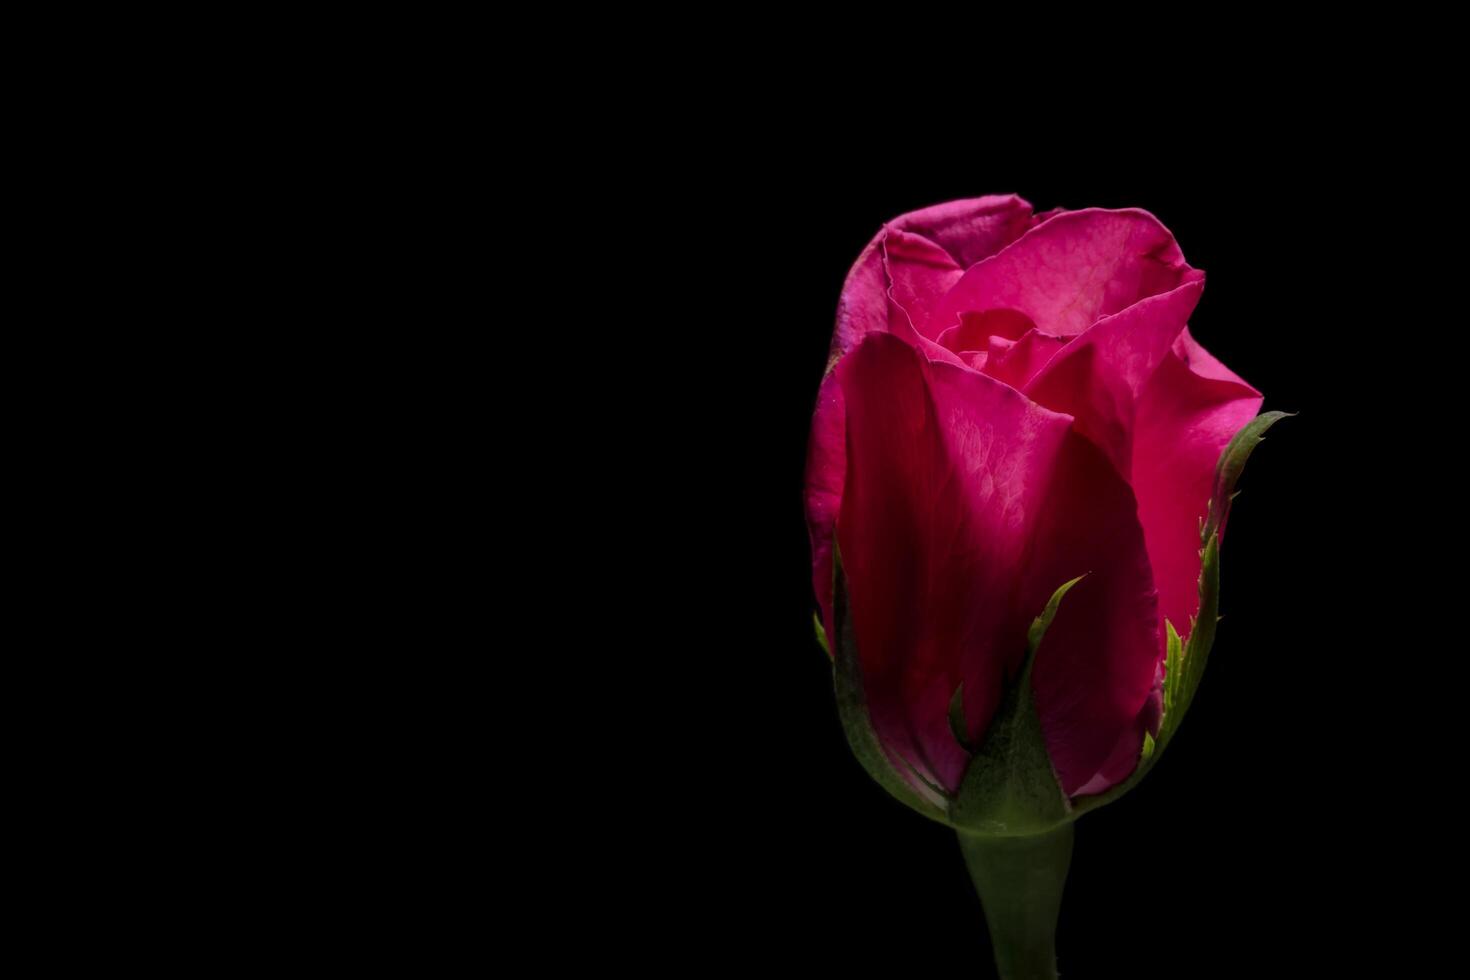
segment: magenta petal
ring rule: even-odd
[[[907,322],[907,315],[890,300],[888,293],[889,283],[884,261],[882,237],[882,232],[863,251],[849,273],[840,294],[830,357],[835,360],[870,334],[888,332],[891,322]]]
[[[1030,204],[1017,195],[993,195],[954,201],[907,213],[889,224],[894,227],[920,234],[945,250],[962,269],[983,260],[1018,238],[1029,228],[1032,221]]]
[[[1078,796],[1102,793],[1128,778],[1136,768],[1141,758],[1145,733],[1156,737],[1161,726],[1163,711],[1163,696],[1162,687],[1164,668],[1161,661],[1156,667],[1155,680],[1146,698],[1135,724],[1124,731],[1098,771],[1070,795]]]
[[[922,335],[917,333],[917,322],[926,322],[928,309],[961,273],[938,247],[919,238],[884,228],[869,244],[850,271],[840,296],[831,352],[834,361],[872,333],[896,333],[917,346]]]
[[[1019,390],[1023,390],[1029,381],[1060,351],[1070,342],[1073,338],[1053,336],[1032,330],[1000,352],[995,352],[986,365],[984,372]]]
[[[1060,579],[1035,603],[1017,594],[1055,461],[1071,420],[1034,405],[1013,390],[968,369],[931,361],[893,336],[870,336],[837,366],[847,414],[847,473],[837,528],[873,725],[884,745],[947,790],[957,788],[967,757],[949,729],[946,706],[962,680],[971,738],[982,734],[999,700],[1004,679],[1024,658],[1026,629]]]
[[[840,297],[832,351],[835,359],[873,332],[890,332],[897,323],[908,324],[922,336],[933,337],[928,325],[933,306],[952,288],[968,265],[994,253],[1023,234],[1031,224],[1031,205],[1013,194],[955,201],[907,213],[887,223],[870,241],[850,271]]]
[[[1147,297],[1173,289],[1193,273],[1168,230],[1146,211],[1090,209],[1061,213],[1031,228],[1026,234],[1001,251],[969,268],[936,308],[931,320],[931,331],[940,332],[958,321],[959,313],[1004,308],[1021,311],[1047,334],[1078,335],[1102,316],[1118,312]]]
[[[1089,779],[1068,793],[1072,796],[1082,796],[1102,793],[1128,778],[1136,768],[1141,758],[1144,732],[1147,726],[1143,716],[1148,712],[1146,707],[1134,725],[1130,726],[1116,741],[1103,764]]]
[[[932,309],[962,275],[963,270],[946,251],[936,244],[921,236],[890,228],[882,243],[890,284],[890,298],[907,312],[911,325],[921,334],[927,335],[926,329]]]
[[[1103,449],[1126,479],[1131,469],[1131,450],[1137,398],[1180,334],[1203,289],[1203,278],[1195,278],[1166,293],[1151,296],[1117,314],[1103,318],[1057,353],[1025,387],[1025,394],[1048,408],[1076,416],[1078,431]]]
[[[1199,520],[1205,515],[1219,456],[1237,432],[1259,412],[1263,397],[1202,349],[1185,330],[1142,392],[1132,450],[1132,480],[1159,590],[1161,611],[1183,637],[1189,632],[1191,618],[1197,613],[1200,566]]]
[[[1207,379],[1227,382],[1250,388],[1246,382],[1215,358],[1197,342],[1186,327],[1172,345],[1173,352],[1194,374]]]
[[[1031,223],[1031,205],[1012,194],[951,202],[905,214],[884,226],[863,251],[849,273],[839,300],[831,353],[833,365],[870,333],[892,333],[923,352],[928,359],[966,366],[969,361],[929,340],[918,329],[927,323],[930,309],[959,279],[962,267],[992,254],[1024,233]],[[806,513],[813,552],[813,583],[825,626],[831,632],[832,578],[831,544],[841,497],[845,463],[843,400],[830,370],[820,389],[809,442],[806,478]]]
[[[960,322],[948,328],[936,337],[935,342],[941,346],[956,352],[985,350],[990,337],[997,336],[1012,342],[1034,328],[1034,324],[1025,315],[1015,311],[998,309],[977,313],[965,313],[960,316]]]
[[[1046,510],[1038,521],[1024,594],[1029,605],[1039,610],[1055,587],[1079,575],[1087,576],[1067,593],[1038,651],[1032,680],[1047,748],[1064,791],[1074,796],[1108,761],[1120,739],[1137,728],[1156,677],[1161,644],[1156,593],[1134,495],[1106,457],[1087,440],[1072,432],[1065,442],[1049,489]]]

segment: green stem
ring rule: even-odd
[[[1026,837],[988,837],[959,832],[960,845],[983,906],[1001,980],[1057,980],[1055,948],[1056,925],[1073,845],[1073,828],[1070,822],[1048,833]]]

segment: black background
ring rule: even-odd
[[[137,856],[137,873],[110,876],[127,903],[74,874],[51,877],[114,912],[142,908],[190,953],[190,922],[141,898],[158,882],[211,924],[242,922],[248,935],[208,947],[214,957],[312,938],[333,958],[401,943],[416,964],[443,955],[544,964],[577,956],[577,973],[735,974],[993,975],[983,919],[951,833],[891,801],[854,762],[837,723],[828,662],[816,645],[801,483],[808,428],[844,274],[884,220],[950,198],[1016,191],[1037,207],[1138,206],[1153,211],[1210,279],[1191,327],[1206,347],[1296,418],[1280,423],[1247,467],[1223,552],[1222,625],[1200,695],[1169,754],[1135,793],[1082,820],[1059,930],[1065,977],[1428,976],[1454,971],[1458,950],[1413,969],[1409,954],[1459,936],[1423,910],[1459,911],[1459,761],[1459,743],[1463,519],[1462,244],[1432,233],[1459,230],[1461,157],[1423,143],[1459,116],[1415,111],[1433,93],[1412,74],[1389,92],[1377,42],[1348,47],[1325,31],[1279,44],[1297,85],[1271,84],[1260,98],[1199,102],[1199,82],[1216,75],[1232,90],[1261,80],[1261,55],[1229,48],[1222,64],[1198,64],[1194,33],[1173,44],[1192,64],[1165,66],[1139,41],[1087,57],[1088,79],[1051,104],[1023,106],[1012,97],[1055,64],[1047,41],[1008,77],[984,49],[1002,37],[950,31],[965,50],[952,105],[919,119],[934,75],[904,59],[831,80],[827,102],[788,86],[753,45],[717,86],[684,63],[710,60],[695,42],[670,66],[597,35],[615,64],[583,81],[563,45],[504,83],[453,85],[363,102],[364,138],[316,162],[294,140],[181,198],[190,228],[262,230],[226,291],[213,285],[234,256],[156,219],[149,181],[137,182],[145,217],[109,229],[134,238],[145,291],[198,307],[201,324],[157,370],[217,389],[251,434],[245,451],[195,399],[158,384],[160,423],[114,412],[153,380],[118,357],[120,395],[94,416],[150,435],[186,473],[160,493],[147,455],[74,481],[86,496],[133,511],[118,479],[170,513],[113,519],[149,540],[111,555],[123,564],[161,557],[191,588],[143,574],[115,576],[127,617],[175,622],[189,642],[183,671],[113,656],[118,630],[106,605],[77,604],[105,624],[104,657],[149,682],[142,698],[116,684],[100,731],[78,736],[121,753],[117,794],[63,758],[58,777],[85,790],[74,840]],[[238,502],[199,493],[199,446],[217,447]],[[211,318],[249,297],[266,332],[219,332]],[[199,283],[136,233],[157,230],[207,268]],[[309,131],[334,141],[333,113],[287,84]],[[248,378],[236,393],[198,339],[221,338]],[[197,495],[203,517],[186,509],[184,560],[153,539]],[[306,304],[273,288],[291,262],[322,287]],[[148,697],[224,726],[228,753]],[[250,221],[217,220],[216,201],[274,199]],[[1349,72],[1316,72],[1298,55],[1323,46],[1344,52]],[[141,166],[176,199],[178,172],[144,153]],[[439,70],[480,68],[484,51],[459,59],[425,47]],[[264,405],[278,406],[282,439],[252,428]],[[161,739],[138,752],[125,737],[140,717]],[[241,590],[195,552],[244,566]],[[306,390],[303,410],[275,383],[281,367]],[[340,278],[320,265],[345,237]],[[167,877],[170,853],[182,853],[189,880]],[[201,774],[223,782],[217,797],[198,792]],[[245,628],[245,653],[216,649]],[[406,79],[390,44],[378,60]],[[258,539],[241,549],[219,523]],[[195,419],[181,445],[171,419]]]
[[[960,197],[1016,191],[1038,210],[1095,206],[1147,208],[1169,228],[1208,284],[1190,326],[1197,340],[1265,395],[1265,407],[1300,413],[1278,424],[1247,465],[1222,554],[1221,627],[1200,694],[1170,752],[1136,791],[1081,821],[1058,933],[1060,968],[1067,978],[1292,975],[1379,968],[1404,913],[1397,877],[1412,860],[1424,788],[1414,767],[1425,729],[1413,710],[1423,679],[1404,669],[1415,654],[1413,605],[1403,602],[1399,490],[1417,430],[1396,407],[1405,406],[1403,252],[1381,246],[1406,237],[1413,209],[1388,185],[1402,176],[1340,166],[1344,143],[1228,136],[1134,146],[1012,149],[961,137],[928,156],[800,129],[698,144],[665,164],[667,174],[708,176],[699,192],[659,194],[660,223],[648,233],[660,263],[627,289],[659,329],[636,349],[650,383],[622,391],[639,408],[640,435],[624,546],[657,566],[637,604],[610,632],[636,638],[619,657],[637,691],[622,721],[632,743],[618,757],[631,832],[618,880],[658,880],[646,921],[738,968],[899,969],[978,977],[994,975],[982,916],[951,831],[909,812],[872,783],[851,756],[837,720],[829,664],[816,643],[801,481],[808,428],[844,275],[881,223],[906,211]],[[655,557],[645,521],[661,528]]]

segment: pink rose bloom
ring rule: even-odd
[[[943,204],[901,216],[886,225],[861,254],[845,282],[810,438],[805,506],[813,551],[813,579],[828,637],[833,636],[834,545],[840,550],[867,708],[883,750],[919,793],[934,795],[919,779],[954,793],[970,757],[950,728],[949,703],[960,683],[970,745],[981,741],[1005,689],[1027,656],[1027,628],[1061,584],[1086,575],[1065,597],[1036,654],[1032,683],[1045,744],[1058,780],[1068,797],[1099,793],[1129,777],[1138,763],[1145,733],[1158,731],[1167,621],[1186,638],[1199,607],[1200,535],[1221,451],[1258,412],[1263,397],[1196,343],[1185,325],[1204,288],[1204,273],[1188,265],[1170,232],[1146,211],[1090,209],[1037,214],[1018,196],[992,196]]]

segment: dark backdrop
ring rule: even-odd
[[[925,156],[832,133],[790,131],[700,145],[666,165],[669,176],[709,173],[708,181],[658,197],[657,268],[628,286],[668,328],[637,353],[664,383],[627,395],[637,401],[655,476],[637,485],[668,534],[668,550],[638,616],[637,672],[642,691],[628,795],[642,834],[627,874],[667,871],[648,922],[738,968],[896,969],[950,976],[992,976],[983,917],[951,832],[908,811],[871,782],[851,756],[837,722],[828,661],[816,644],[801,480],[810,416],[845,272],[883,221],[917,207],[964,196],[1017,191],[1038,209],[1139,206],[1158,215],[1208,281],[1190,329],[1209,350],[1265,394],[1265,407],[1300,413],[1275,428],[1247,466],[1222,555],[1222,624],[1199,697],[1167,756],[1135,792],[1080,821],[1058,936],[1062,974],[1068,978],[1317,975],[1378,964],[1376,940],[1397,911],[1384,877],[1406,859],[1401,815],[1417,788],[1404,771],[1400,706],[1411,701],[1413,684],[1383,665],[1386,650],[1407,657],[1394,589],[1393,526],[1372,503],[1383,490],[1378,473],[1406,426],[1388,407],[1403,401],[1372,366],[1401,356],[1394,258],[1377,245],[1400,225],[1394,198],[1369,172],[1338,169],[1336,152],[1226,140],[1134,148],[1078,146],[1022,154],[963,139]]]

